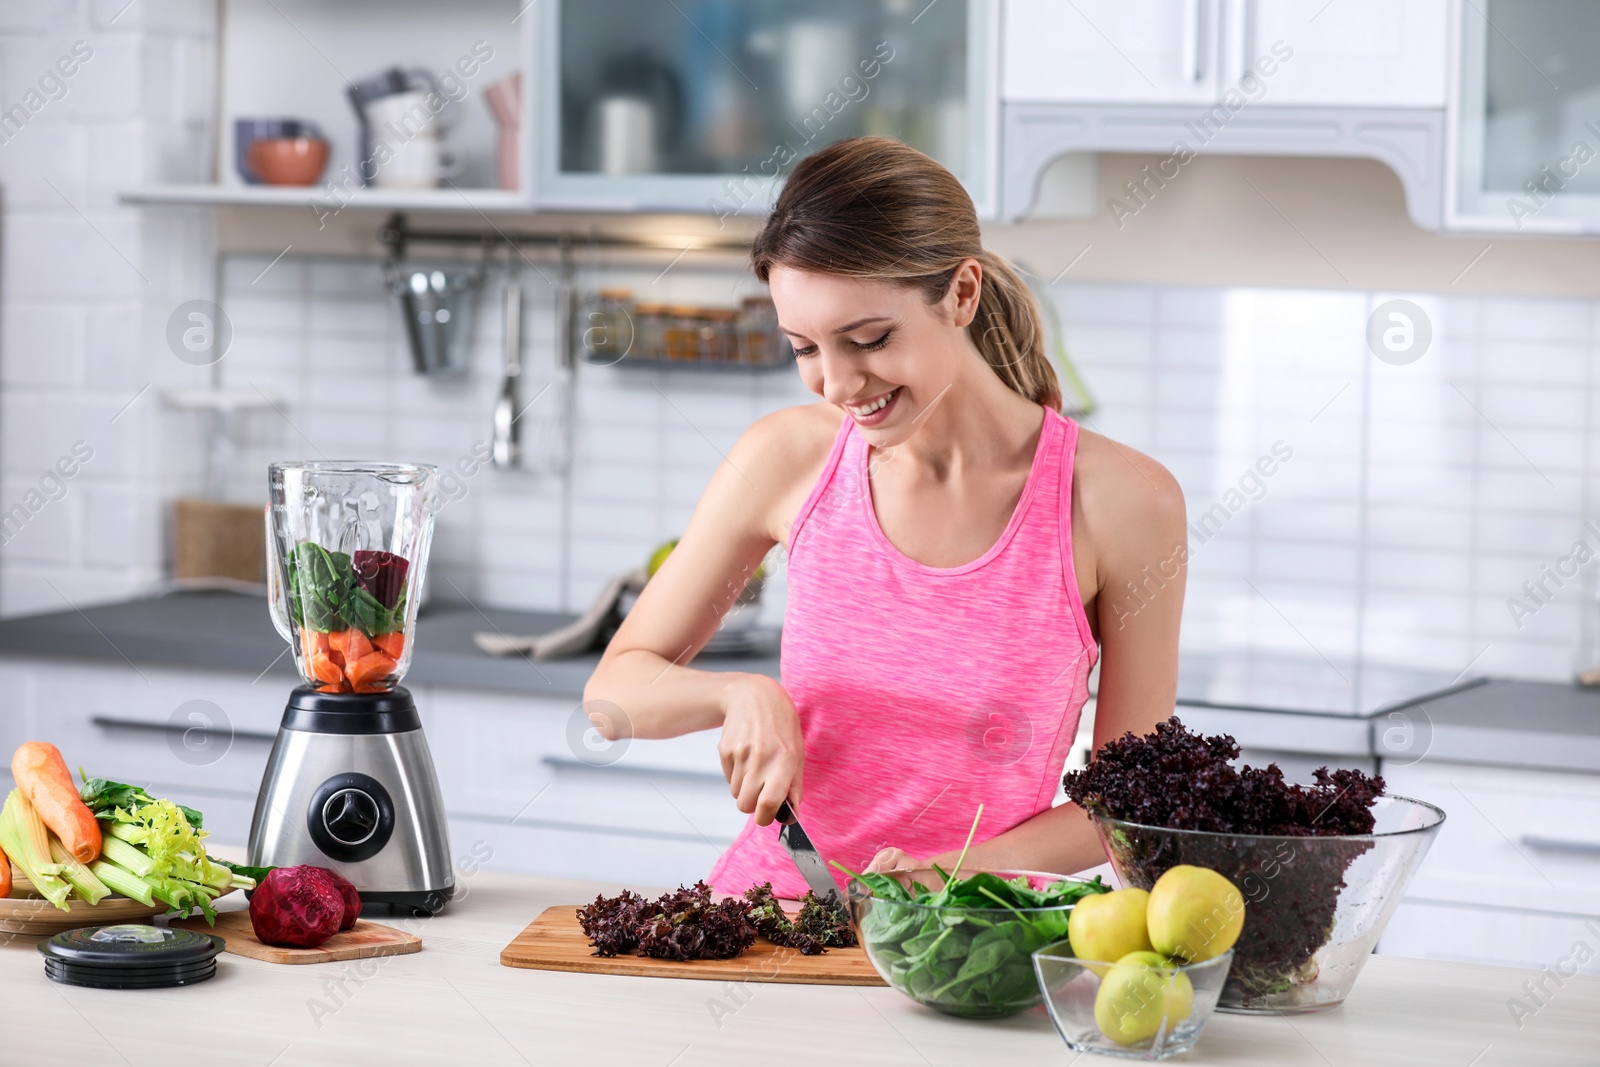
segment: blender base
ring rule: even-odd
[[[412,698],[405,688],[374,694],[327,693],[303,685],[292,692],[260,786],[249,838],[249,861],[252,866],[310,865],[330,868],[353,883],[363,899],[363,914],[433,915],[454,897],[454,879],[449,856],[448,830],[433,763]]]

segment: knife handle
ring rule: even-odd
[[[795,816],[789,803],[786,799],[780,805],[775,814],[775,819],[781,824],[786,825],[796,820]]]

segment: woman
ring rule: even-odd
[[[733,894],[770,879],[780,896],[799,897],[806,887],[778,841],[774,814],[787,797],[825,859],[878,870],[954,861],[981,802],[985,809],[967,865],[1074,872],[1104,860],[1086,815],[1073,805],[1051,806],[1096,659],[1101,656],[1094,743],[1148,730],[1174,707],[1185,554],[1185,513],[1178,485],[1160,464],[1065,419],[1034,296],[1002,259],[982,249],[974,207],[958,180],[931,158],[889,139],[866,137],[831,144],[797,165],[752,251],[755,274],[768,285],[803,381],[823,402],[774,412],[746,430],[713,477],[677,547],[645,589],[591,677],[584,698],[618,705],[620,717],[594,716],[602,733],[655,739],[720,727],[719,755],[739,809],[753,816],[709,876],[714,889]],[[782,683],[761,675],[693,669],[689,663],[773,544],[787,547],[789,596],[781,649]]]

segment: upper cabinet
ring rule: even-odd
[[[1175,103],[1208,101],[1216,96],[1219,36],[1216,0],[1150,0],[1134,5],[1122,0],[1007,0],[1003,18],[1003,99],[1040,102]]]
[[[1240,58],[1229,81],[1237,81],[1246,67],[1280,40],[1292,53],[1272,78],[1270,93],[1273,104],[1427,108],[1443,108],[1446,99],[1449,50],[1449,1],[1442,0],[1239,0],[1235,52]]]
[[[1264,87],[1261,102],[1276,105],[1442,107],[1445,101],[1448,48],[1448,0],[1193,0],[1150,0],[1132,5],[1122,0],[1007,0],[1003,22],[1003,97],[1006,101],[1123,104],[1214,103],[1230,89]]]
[[[1002,18],[1000,218],[1022,219],[1034,208],[1041,176],[1062,154],[1102,152],[1330,156],[1373,157],[1391,166],[1406,189],[1408,214],[1420,227],[1439,228],[1443,215],[1445,112],[1454,0],[1140,0],[1006,0]]]
[[[796,160],[831,142],[865,134],[881,134],[906,142],[943,162],[962,179],[982,211],[989,205],[995,159],[995,2],[988,0],[818,0],[799,5],[769,0],[586,0],[539,5],[540,47],[534,107],[541,120],[537,129],[536,200],[547,207],[689,210],[723,215],[766,211]]]
[[[1453,182],[1447,201],[1447,219],[1451,228],[1534,233],[1600,233],[1600,108],[1600,5],[1590,0],[1468,0],[1461,15],[1459,76],[1451,100],[1450,172]]]

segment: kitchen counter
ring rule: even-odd
[[[1467,762],[1600,772],[1600,694],[1564,684],[1453,679],[1438,672],[1267,655],[1185,655],[1180,664],[1177,713],[1192,727],[1208,733],[1230,732],[1249,750],[1312,756],[1308,763],[1381,760],[1413,762],[1423,756]],[[261,597],[225,592],[185,592],[50,614],[0,620],[0,655],[87,659],[114,665],[147,664],[294,677],[294,667]],[[408,685],[578,698],[600,654],[542,661],[486,655],[471,640],[475,630],[517,635],[545,632],[571,621],[572,615],[439,604],[422,611]],[[749,671],[779,677],[778,656],[697,656],[697,669]]]
[[[480,873],[463,877],[459,899],[438,918],[409,923],[425,940],[418,954],[339,964],[286,967],[223,954],[216,979],[185,989],[109,992],[48,982],[32,936],[0,944],[0,981],[5,1007],[0,1062],[170,1064],[181,1061],[249,1065],[455,1064],[686,1067],[696,1064],[866,1063],[912,1067],[1115,1062],[1091,1057],[1073,1060],[1041,1008],[1004,1021],[965,1021],[939,1015],[886,988],[721,983],[509,969],[498,965],[499,952],[544,906],[587,900],[613,886]],[[1446,1067],[1594,1063],[1600,977],[1567,978],[1542,1009],[1518,1025],[1506,1007],[1536,972],[1379,956],[1369,962],[1345,1005],[1329,1012],[1285,1017],[1216,1015],[1183,1063],[1325,1067],[1436,1064]],[[221,903],[243,906],[238,894]]]

